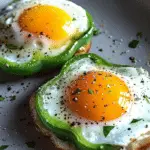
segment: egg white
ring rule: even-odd
[[[81,122],[80,128],[81,127],[83,137],[88,141],[95,144],[99,144],[103,143],[120,145],[127,146],[131,141],[129,140],[138,138],[140,135],[150,131],[150,105],[143,97],[144,94],[150,97],[150,90],[149,86],[150,84],[150,80],[148,72],[141,68],[125,67],[114,67],[98,66],[89,58],[85,58],[76,62],[71,65],[69,70],[52,86],[47,88],[43,94],[43,105],[44,109],[48,111],[49,115],[57,118],[63,122]],[[105,71],[110,72],[116,75],[120,78],[126,83],[132,94],[134,98],[134,102],[130,103],[131,108],[127,112],[127,113],[115,120],[107,122],[96,122],[90,121],[80,117],[68,109],[65,104],[63,106],[62,102],[64,98],[65,88],[70,85],[71,82],[76,79],[80,75],[89,71]],[[103,126],[116,126],[111,131],[107,137],[104,136],[103,131]],[[134,124],[131,124],[132,119],[144,119]],[[140,81],[145,81],[143,82]]]
[[[8,48],[4,43],[0,48],[0,57],[3,57],[13,62],[22,63],[29,61],[32,57],[34,52],[39,50],[42,54],[50,56],[54,56],[58,55],[66,50],[70,45],[72,41],[72,36],[79,36],[88,30],[88,19],[86,13],[86,11],[81,7],[77,5],[70,1],[64,0],[21,0],[19,1],[11,4],[2,11],[0,17],[0,40],[4,40],[6,35],[7,35],[8,39],[7,39],[9,44],[17,45],[18,49],[16,50],[8,49]],[[18,23],[18,19],[20,15],[21,15],[23,11],[31,7],[38,5],[38,4],[55,6],[67,12],[71,18],[76,18],[76,20],[72,21],[70,27],[71,28],[68,28],[70,34],[70,38],[66,41],[61,41],[57,44],[58,41],[55,41],[44,36],[38,36],[34,35],[30,38],[26,38],[30,33],[26,31],[24,31],[20,32],[21,29]],[[59,45],[60,42],[62,44],[57,48],[53,45]],[[7,27],[11,25],[10,29]],[[22,47],[23,46],[22,50],[20,47]],[[78,33],[75,32],[78,31]],[[10,37],[13,36],[13,38]]]

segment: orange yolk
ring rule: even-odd
[[[81,117],[83,117],[89,120],[96,121],[110,121],[116,119],[124,114],[127,110],[129,106],[129,104],[132,98],[128,88],[124,81],[119,78],[116,76],[108,72],[88,72],[83,75],[79,76],[76,80],[72,82],[70,86],[66,88],[66,101],[68,108],[72,110],[71,111],[76,113]]]
[[[72,18],[63,10],[59,8],[53,6],[45,5],[38,5],[24,11],[20,16],[19,19],[19,24],[22,29],[31,33],[40,35],[44,35],[49,38],[55,40],[59,40],[64,39],[69,36],[68,35],[67,28],[72,20]]]

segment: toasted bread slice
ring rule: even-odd
[[[77,150],[73,145],[65,141],[63,141],[58,138],[51,132],[45,127],[44,126],[40,120],[35,109],[35,95],[34,93],[30,99],[29,106],[30,104],[31,115],[33,119],[36,126],[36,129],[44,135],[50,138],[51,142],[56,146],[56,150]],[[146,134],[141,135],[138,139],[133,139],[130,144],[126,147],[125,146],[124,150],[150,150],[150,132],[149,132]]]

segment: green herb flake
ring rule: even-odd
[[[99,49],[98,51],[103,52],[103,49]]]
[[[138,46],[139,42],[139,40],[132,40],[129,44],[128,46],[131,48],[136,48]]]
[[[12,3],[18,2],[20,0],[13,0]]]
[[[78,19],[74,18],[73,17],[72,21],[76,21]]]
[[[29,142],[24,143],[29,147],[27,148],[35,148],[36,144],[34,141],[31,141]]]
[[[144,119],[134,119],[129,123],[132,124],[136,123],[142,120]]]
[[[88,89],[88,93],[90,94],[94,94],[94,91],[90,89]]]
[[[146,95],[144,95],[143,97],[150,105],[150,100],[148,96]]]
[[[115,126],[104,126],[103,129],[103,133],[106,138],[108,135]]]
[[[143,37],[143,33],[141,32],[137,32],[136,36],[138,37],[136,38],[142,38]]]
[[[12,44],[6,44],[6,47],[9,49],[18,49],[18,47]]]
[[[4,97],[0,96],[0,101],[4,101],[6,99]]]
[[[16,100],[16,96],[14,95],[10,97],[10,101],[15,101]]]
[[[100,29],[95,28],[93,32],[93,35],[96,36],[100,34]]]
[[[8,148],[10,146],[6,145],[1,145],[0,148],[0,150],[4,150]]]

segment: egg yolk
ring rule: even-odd
[[[38,5],[31,8],[24,10],[24,12],[20,15],[19,20],[19,24],[22,29],[23,30],[24,30],[31,33],[40,35],[44,35],[49,38],[53,40],[60,40],[64,39],[69,36],[68,35],[67,28],[69,28],[70,22],[71,24],[72,19],[65,11],[59,8],[53,6],[45,5]]]
[[[81,117],[83,117],[89,120],[96,121],[110,121],[116,119],[124,114],[125,114],[129,107],[130,102],[132,101],[132,97],[127,86],[123,80],[109,72],[87,72],[89,73],[85,73],[77,78],[76,80],[72,82],[70,86],[66,88],[65,93],[66,91],[66,103],[68,107],[71,111],[76,113]]]

